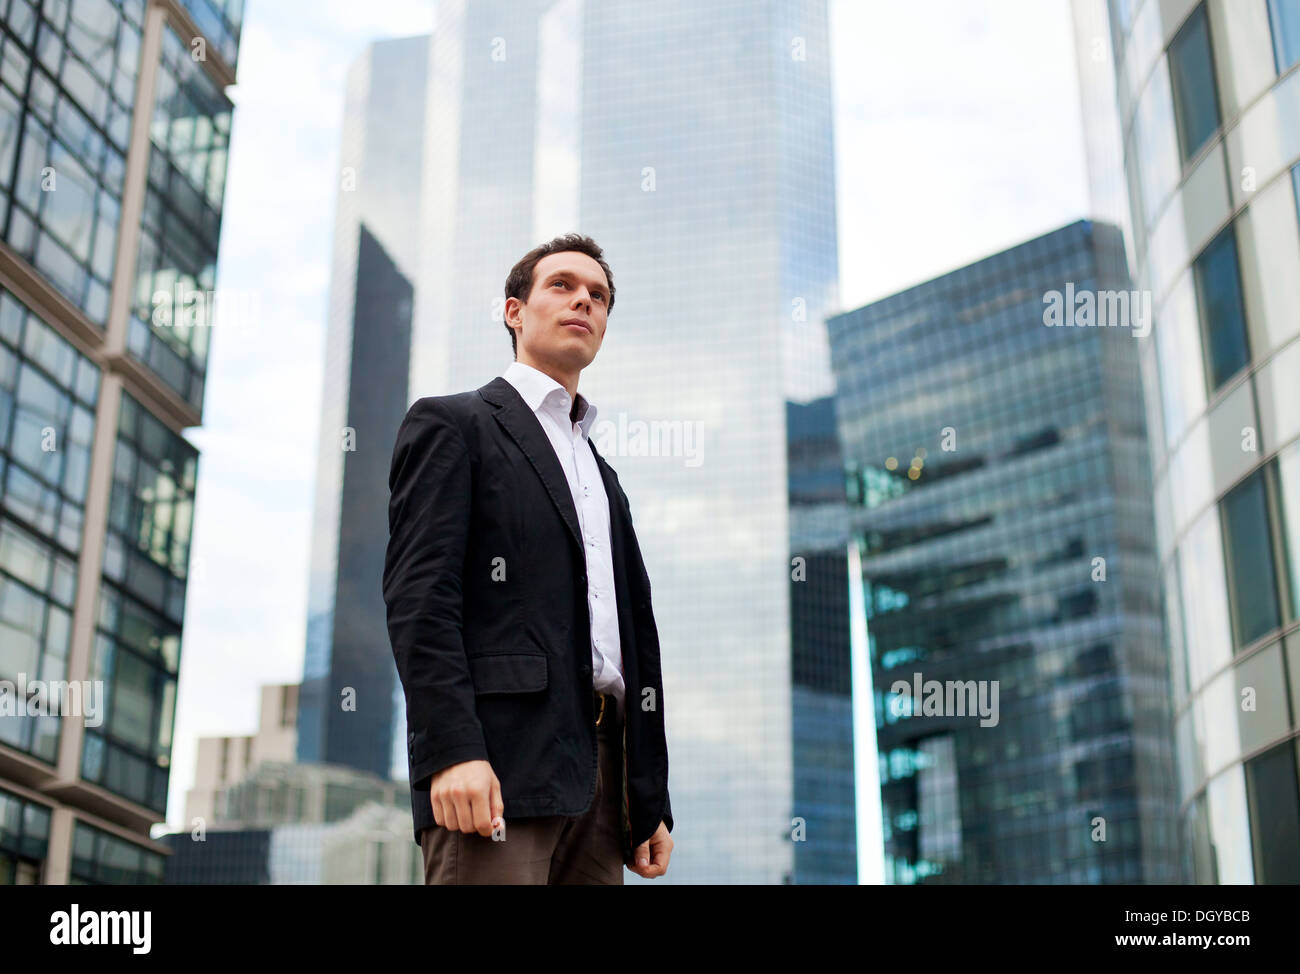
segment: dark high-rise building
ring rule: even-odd
[[[838,440],[834,397],[824,397],[802,404],[786,402],[790,512],[790,600],[793,768],[792,839],[794,854],[794,884],[850,884],[858,881],[857,862],[854,736],[849,634],[848,528],[844,465]]]
[[[1168,661],[1163,642],[1146,431],[1136,352],[1146,319],[1141,297],[1130,293],[1121,234],[1109,225],[1078,222],[828,321],[836,379],[838,428],[847,469],[851,527],[858,548],[876,717],[886,882],[895,883],[1166,883],[1179,881]]]
[[[201,421],[232,110],[224,89],[233,83],[242,14],[241,0],[101,0],[94,2],[14,0],[0,5],[0,594],[0,883],[158,882],[168,848],[150,839],[150,826],[165,817],[198,453],[181,434]]]
[[[313,532],[306,655],[298,721],[298,760],[341,765],[387,777],[406,777],[404,708],[390,647],[380,584],[387,541],[388,478],[394,434],[407,410],[420,189],[428,36],[373,43],[348,71],[340,184],[337,203]]]

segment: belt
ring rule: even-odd
[[[596,716],[595,723],[599,727],[607,716],[612,718],[617,714],[618,700],[613,694],[594,691],[593,702]]]

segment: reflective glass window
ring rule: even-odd
[[[1178,125],[1179,143],[1183,161],[1191,159],[1210,138],[1219,126],[1219,109],[1210,48],[1209,30],[1204,5],[1200,5],[1191,15],[1175,37],[1169,48],[1170,75]]]
[[[1239,647],[1246,645],[1278,626],[1281,622],[1263,468],[1260,468],[1225,496],[1222,502],[1224,544],[1235,645]]]
[[[1206,355],[1206,366],[1210,390],[1216,390],[1248,363],[1250,355],[1246,331],[1236,243],[1231,224],[1209,244],[1194,263],[1194,274]]]
[[[1272,30],[1274,51],[1277,70],[1281,73],[1300,60],[1300,0],[1268,0],[1270,22]]]

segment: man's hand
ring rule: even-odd
[[[659,827],[651,838],[637,847],[633,856],[634,864],[628,868],[643,878],[655,878],[666,873],[674,842],[666,826],[661,820]]]
[[[432,810],[436,824],[450,830],[468,833],[476,832],[485,837],[492,835],[494,824],[503,816],[504,808],[499,781],[487,760],[472,760],[452,765],[435,774],[431,781],[430,793]]]

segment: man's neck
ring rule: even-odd
[[[531,367],[547,375],[563,386],[564,386],[572,404],[571,418],[576,411],[577,397],[577,389],[580,372],[576,372],[571,375],[561,372],[552,366],[532,360],[522,353],[516,358],[520,363]]]

